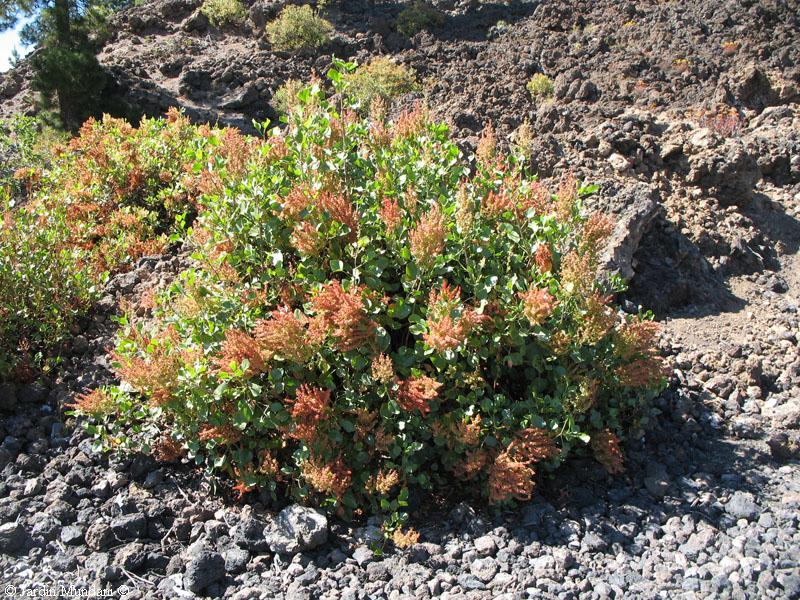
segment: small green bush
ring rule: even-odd
[[[526,87],[529,92],[534,99],[545,99],[551,97],[554,91],[554,85],[552,80],[544,74],[538,73],[531,78]]]
[[[306,85],[301,81],[296,79],[289,79],[280,86],[275,92],[272,99],[273,108],[281,115],[287,115],[299,103],[298,94]]]
[[[281,51],[312,51],[324,46],[330,42],[330,34],[333,30],[332,24],[320,16],[308,5],[297,6],[288,4],[281,12],[276,19],[266,25],[266,33],[269,40],[275,49]]]
[[[210,23],[216,27],[237,24],[243,22],[247,16],[247,12],[245,7],[240,0],[204,0],[200,10],[209,20]]]
[[[81,251],[68,243],[70,236],[65,211],[59,210],[46,214],[23,210],[7,211],[0,227],[0,380],[9,377],[28,378],[23,372],[42,359],[43,350],[52,347],[63,338],[96,297],[98,289],[91,268],[81,261]]]
[[[124,385],[86,398],[78,409],[99,417],[98,440],[116,447],[132,442],[121,423],[135,423],[159,456],[185,455],[211,472],[229,475],[242,495],[255,488],[328,506],[347,515],[358,509],[401,517],[410,487],[441,491],[460,486],[497,503],[529,498],[536,471],[556,466],[575,448],[588,447],[611,472],[623,469],[617,435],[642,422],[644,402],[663,380],[663,366],[654,344],[656,327],[644,318],[622,316],[611,303],[610,289],[598,279],[598,257],[611,220],[581,214],[581,198],[594,191],[567,178],[553,195],[526,173],[522,158],[501,156],[488,133],[484,136],[474,171],[450,138],[446,125],[432,122],[422,107],[404,113],[394,122],[358,118],[352,110],[328,100],[315,84],[298,96],[305,109],[291,112],[288,125],[236,160],[241,169],[221,173],[219,184],[197,202],[202,208],[192,234],[197,266],[183,272],[171,288],[156,297],[153,319],[144,322],[127,315],[114,361]],[[337,62],[329,74],[338,93],[350,65]],[[196,168],[203,169],[208,157],[198,150]]]
[[[445,16],[431,5],[421,0],[415,0],[401,11],[396,19],[395,26],[398,31],[407,37],[411,37],[424,30],[431,30],[442,26],[445,22]]]
[[[44,361],[91,305],[109,275],[131,269],[141,256],[164,253],[170,239],[196,211],[195,198],[216,188],[220,174],[237,168],[227,163],[228,155],[245,153],[252,144],[231,129],[220,132],[193,126],[176,110],[171,110],[167,119],[143,119],[138,129],[110,116],[98,122],[91,118],[68,144],[49,147],[46,156],[29,143],[34,136],[29,122],[12,134],[0,130],[0,155],[10,151],[16,168],[12,174],[0,168],[0,197],[3,201],[0,226],[0,379],[14,374],[20,366],[44,366]],[[205,168],[190,168],[198,151],[207,157]],[[213,137],[215,146],[204,152],[205,142]]]
[[[418,88],[414,71],[396,63],[391,59],[384,57],[380,57],[346,75],[344,79],[346,86],[347,94],[363,108],[369,108],[374,99],[379,98],[388,101],[401,94],[412,91]]]

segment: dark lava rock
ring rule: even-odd
[[[183,579],[184,587],[194,593],[199,593],[210,585],[224,578],[225,574],[225,561],[219,553],[212,551],[203,549],[194,552],[187,564]]]
[[[86,545],[93,550],[103,550],[110,547],[116,540],[114,534],[108,524],[101,522],[94,522],[87,530],[85,534]]]
[[[145,565],[147,557],[144,545],[140,543],[129,543],[121,548],[117,553],[114,560],[114,564],[128,571],[138,571]]]
[[[272,551],[281,554],[293,554],[315,548],[325,543],[328,537],[328,526],[327,517],[318,510],[297,505],[292,505],[282,510],[273,524],[265,528],[264,535]]]
[[[117,538],[122,541],[139,539],[145,536],[147,529],[147,521],[145,515],[141,513],[134,513],[117,517],[112,520],[110,526],[112,531]]]
[[[61,531],[60,538],[63,543],[67,545],[78,545],[83,543],[84,539],[84,533],[85,531],[83,527],[78,525],[68,525],[63,527]]]
[[[9,553],[18,550],[25,543],[26,535],[25,531],[22,526],[16,523],[6,523],[1,525],[0,526],[0,552],[4,552]]]
[[[760,514],[760,509],[756,503],[753,495],[749,493],[736,491],[725,506],[726,512],[736,519],[742,519],[754,520]]]

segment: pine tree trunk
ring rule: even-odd
[[[54,10],[56,41],[57,46],[63,51],[68,52],[72,49],[72,42],[70,12],[70,6],[71,0],[54,0]],[[57,91],[60,117],[65,128],[72,129],[78,126],[71,96],[71,91],[62,85]]]

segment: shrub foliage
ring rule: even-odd
[[[301,52],[313,51],[328,44],[333,27],[331,23],[322,17],[308,5],[287,5],[281,12],[275,20],[266,25],[266,36],[275,49],[280,51]]]
[[[529,81],[526,87],[529,92],[534,99],[546,99],[552,96],[554,92],[554,83],[547,75],[540,73],[536,73]]]
[[[366,120],[327,99],[316,84],[297,95],[304,109],[291,112],[286,130],[274,130],[264,139],[237,146],[215,183],[199,200],[199,215],[191,234],[197,264],[157,297],[152,320],[126,316],[114,361],[124,385],[85,400],[87,413],[107,413],[93,431],[115,446],[125,441],[124,424],[133,420],[158,455],[185,455],[212,471],[232,477],[240,494],[259,488],[330,506],[345,514],[357,510],[395,514],[404,504],[410,486],[442,491],[457,481],[479,491],[492,503],[529,498],[539,469],[555,466],[575,447],[591,448],[612,471],[622,468],[617,436],[640,419],[642,403],[663,380],[663,366],[654,346],[655,325],[647,319],[620,316],[597,276],[598,253],[611,225],[603,216],[581,216],[581,199],[593,190],[567,178],[553,194],[524,171],[522,158],[500,154],[489,131],[483,136],[473,169],[449,138],[447,126],[432,121],[420,105],[389,123],[376,111]],[[224,142],[214,134],[195,148],[196,169],[208,164],[206,152]],[[343,97],[347,63],[328,72]]]
[[[395,24],[396,30],[408,37],[412,37],[421,31],[435,29],[441,27],[445,22],[445,16],[429,3],[422,0],[414,0],[401,11],[397,17]]]
[[[240,23],[246,18],[247,12],[245,7],[240,0],[204,0],[200,10],[208,19],[211,24],[218,27]]]
[[[386,103],[401,94],[413,91],[418,88],[414,71],[386,57],[379,57],[345,76],[348,95],[361,106],[368,109],[374,100],[379,98]]]
[[[46,356],[93,303],[108,276],[131,269],[142,256],[162,253],[168,247],[170,230],[198,210],[191,201],[216,184],[219,169],[224,169],[228,148],[224,143],[215,148],[206,167],[194,169],[194,147],[213,135],[229,141],[242,138],[232,131],[217,132],[193,126],[175,110],[165,120],[144,119],[138,129],[120,120],[106,117],[100,121],[90,119],[67,145],[53,145],[49,164],[42,160],[42,150],[23,143],[32,124],[13,135],[17,169],[0,180],[0,198],[4,203],[0,234],[0,378],[33,365],[35,355]]]

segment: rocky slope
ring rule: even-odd
[[[101,59],[116,77],[117,93],[146,113],[159,114],[170,105],[182,105],[193,118],[250,127],[251,119],[273,116],[272,94],[283,81],[327,69],[331,55],[360,59],[387,53],[418,71],[424,91],[399,99],[396,109],[424,96],[437,116],[448,120],[464,147],[471,147],[488,121],[506,135],[528,119],[535,134],[531,165],[547,179],[571,171],[602,186],[595,205],[618,215],[610,266],[632,279],[625,307],[651,306],[664,324],[663,346],[676,365],[671,388],[657,401],[649,429],[629,444],[627,474],[611,481],[594,466],[577,462],[541,482],[537,500],[517,511],[491,515],[462,504],[438,506],[417,523],[422,542],[407,551],[374,552],[375,525],[348,526],[300,509],[273,516],[260,504],[242,506],[217,495],[185,465],[162,465],[142,456],[120,462],[93,453],[80,429],[74,430],[58,412],[74,393],[110,378],[105,350],[113,335],[112,315],[120,298],[135,296],[178,271],[182,257],[146,258],[137,270],[113,280],[95,313],[74,341],[63,374],[25,386],[0,385],[0,469],[0,562],[4,579],[18,591],[59,584],[130,589],[130,597],[342,598],[709,597],[800,597],[798,510],[800,506],[800,351],[798,347],[800,288],[800,7],[793,1],[704,2],[700,0],[627,3],[579,0],[497,3],[444,0],[436,3],[449,17],[443,29],[407,40],[391,29],[402,3],[345,2],[330,9],[337,36],[320,56],[296,57],[272,51],[262,34],[264,24],[285,3],[265,0],[251,5],[247,25],[223,31],[208,27],[194,0],[158,0],[120,14]],[[1,115],[30,106],[24,66],[0,79]],[[555,80],[554,100],[536,104],[524,87],[535,72],[544,72]]]

